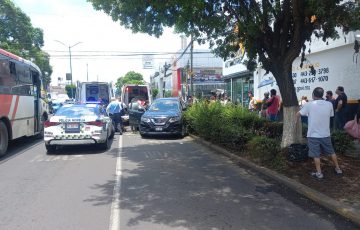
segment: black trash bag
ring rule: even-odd
[[[305,144],[292,144],[288,147],[288,151],[287,160],[291,162],[300,162],[304,161],[308,159],[308,146]]]

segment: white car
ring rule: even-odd
[[[68,145],[95,144],[99,145],[103,149],[107,149],[109,144],[109,139],[113,137],[115,132],[112,120],[107,115],[100,105],[96,104],[66,104],[59,109],[50,119],[44,123],[44,136],[45,146],[48,153],[54,152],[58,146]]]

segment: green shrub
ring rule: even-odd
[[[217,142],[222,145],[226,147],[234,150],[241,151],[245,150],[245,147],[247,143],[250,139],[252,135],[251,133],[242,127],[239,127],[228,124],[224,124],[226,125],[221,126],[219,135],[217,138]]]
[[[331,136],[333,145],[336,153],[344,154],[345,153],[350,150],[353,150],[355,147],[353,142],[353,138],[343,131],[336,130],[332,132]]]
[[[189,128],[189,131],[197,134],[208,140],[212,140],[217,141],[220,132],[222,132],[224,124],[240,128],[243,128],[250,132],[260,135],[281,140],[283,124],[276,122],[271,122],[263,118],[259,118],[257,113],[250,112],[244,107],[231,105],[227,106],[222,106],[219,102],[211,103],[199,102],[191,106],[185,114],[186,122]]]
[[[257,135],[264,136],[278,140],[281,140],[282,136],[283,127],[283,123],[277,122],[272,122],[267,120],[263,120],[263,122],[260,127],[255,130],[255,132]]]
[[[276,170],[281,170],[285,168],[286,166],[286,160],[284,156],[281,151],[280,144],[281,143],[277,140],[273,139],[263,136],[254,136],[248,143],[246,147],[248,156],[257,162],[266,166],[267,166]]]

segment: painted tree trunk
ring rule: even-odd
[[[296,117],[296,113],[300,110],[298,106],[291,106],[289,107],[284,107],[283,110],[284,114],[283,127],[283,133],[281,147],[284,148],[294,143],[301,143],[303,138],[302,137],[302,127],[300,119]]]
[[[283,108],[283,114],[284,120],[283,133],[281,147],[284,148],[294,143],[301,143],[302,139],[302,131],[301,122],[296,120],[296,114],[299,110],[298,102],[296,93],[292,77],[292,71],[291,64],[282,63],[280,64],[278,63],[277,67],[281,66],[282,68],[275,71],[274,77],[276,78],[282,98]]]

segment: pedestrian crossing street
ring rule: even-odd
[[[85,155],[54,155],[38,154],[40,155],[36,155],[32,160],[31,158],[30,163],[43,162],[47,162],[64,161],[82,160],[86,159],[85,158]]]

